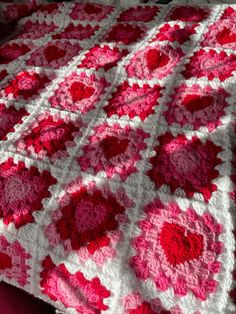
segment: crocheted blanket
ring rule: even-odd
[[[235,148],[236,20],[236,6],[197,4],[160,5],[152,3],[134,6],[115,6],[83,1],[43,4],[29,16],[20,19],[14,35],[0,47],[0,275],[0,279],[26,290],[67,313],[94,314],[104,313],[111,314],[216,314],[235,313],[236,294],[234,264],[234,235],[236,164],[234,160]],[[11,18],[24,16],[25,8],[18,9],[12,4],[2,4],[3,15],[9,13]]]

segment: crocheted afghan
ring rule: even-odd
[[[94,314],[216,314],[235,313],[236,294],[234,264],[235,239],[234,234],[236,167],[235,157],[236,37],[236,6],[197,4],[160,5],[152,3],[127,7],[81,1],[41,5],[31,15],[20,19],[15,35],[0,46],[0,275],[0,279],[26,290],[67,313]],[[16,7],[12,4],[2,4],[2,14],[9,19],[25,15],[27,5]]]

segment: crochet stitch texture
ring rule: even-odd
[[[154,3],[116,6],[100,1],[78,1],[46,4],[38,0],[36,8],[30,4],[1,4],[4,20],[10,21],[20,20],[19,26],[9,39],[0,46],[0,279],[24,289],[69,314],[227,314],[236,312],[235,258],[236,150],[235,90],[236,74],[236,32],[235,27],[236,5],[178,4],[163,5]]]

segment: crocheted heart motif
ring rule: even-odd
[[[6,179],[6,189],[5,196],[9,202],[11,202],[18,201],[23,199],[29,195],[31,189],[31,185],[29,182],[28,184],[24,182],[18,178],[14,177],[11,177]]]
[[[14,59],[17,59],[21,54],[21,53],[20,49],[8,48],[7,52],[5,48],[5,52],[4,49],[1,51],[0,52],[0,64],[3,64],[8,63],[12,61],[14,61]]]
[[[80,201],[77,205],[77,207],[75,213],[76,225],[79,233],[86,232],[90,230],[99,226],[101,227],[104,223],[106,220],[108,216],[106,205],[101,202],[99,202],[99,198],[97,199],[97,203],[96,205],[96,200],[88,197],[84,197],[84,199]]]
[[[225,27],[217,36],[217,39],[218,43],[223,44],[221,45],[226,44],[227,44],[236,42],[236,33],[231,33],[231,30]]]
[[[203,20],[208,16],[208,12],[200,8],[196,8],[188,6],[180,6],[176,8],[175,8],[173,12],[170,17],[174,20],[179,20],[187,22],[199,22]]]
[[[49,46],[45,49],[44,54],[46,58],[49,63],[53,61],[64,57],[66,53],[66,51],[62,49],[60,49],[56,46],[50,45],[52,46]]]
[[[146,58],[147,62],[147,66],[150,70],[154,70],[161,67],[165,66],[169,61],[170,60],[168,56],[159,50],[155,49],[150,49],[147,53]]]
[[[10,256],[3,252],[0,252],[0,269],[3,270],[9,268],[13,267],[12,266],[12,261]]]
[[[193,95],[188,95],[184,98],[182,102],[186,109],[192,113],[202,110],[214,104],[214,98],[211,96],[203,96],[197,95],[191,94]]]
[[[166,257],[170,264],[175,266],[182,263],[198,258],[202,254],[203,248],[203,239],[202,235],[195,234],[185,229],[184,227],[174,223],[169,223],[165,222],[162,228],[160,235],[160,243],[165,253]]]
[[[125,152],[129,143],[129,140],[127,139],[120,139],[114,136],[112,136],[105,138],[100,144],[104,152],[105,157],[109,160],[109,159]]]
[[[89,86],[87,86],[81,82],[75,82],[71,85],[70,90],[70,91],[72,98],[74,102],[84,100],[82,99],[88,98],[93,95],[93,94],[95,90],[93,87]]]
[[[96,14],[101,13],[102,9],[103,8],[90,4],[86,4],[84,8],[84,11],[88,14]]]

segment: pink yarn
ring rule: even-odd
[[[122,233],[119,229],[119,224],[123,224],[127,222],[127,218],[125,211],[134,204],[127,196],[124,190],[117,190],[114,194],[110,191],[109,186],[102,186],[99,190],[93,182],[86,186],[82,182],[79,178],[65,187],[65,194],[59,200],[60,208],[54,211],[52,215],[52,222],[45,229],[45,233],[48,237],[49,243],[55,246],[62,244],[64,249],[67,253],[75,249],[80,261],[84,262],[88,259],[92,259],[98,265],[103,265],[109,259],[116,255],[115,246],[121,238]]]
[[[126,9],[119,14],[118,21],[121,22],[127,22],[131,21],[138,22],[151,22],[155,17],[160,10],[157,6],[149,6],[145,7],[141,6],[135,6],[137,7],[133,7]]]
[[[135,77],[141,79],[162,79],[167,76],[173,72],[174,66],[175,68],[184,54],[180,48],[176,48],[174,49],[170,46],[164,46],[156,45],[154,46],[148,46],[144,49],[140,49],[130,60],[128,64],[125,68],[129,77]]]
[[[27,253],[26,251],[17,240],[12,243],[8,242],[8,241],[4,236],[0,236],[0,275],[7,278],[9,280],[15,281],[22,287],[29,283],[28,280],[29,275],[27,273],[30,268],[27,264],[27,260],[31,258],[31,254]]]
[[[49,98],[49,101],[52,107],[61,108],[70,111],[75,112],[79,110],[80,112],[85,113],[91,110],[95,109],[96,104],[101,98],[104,93],[106,88],[110,85],[104,78],[99,78],[93,74],[88,76],[85,72],[78,74],[74,72],[66,77],[63,82],[59,83],[59,87],[55,90],[54,95]]]
[[[174,193],[179,188],[183,189],[187,197],[193,197],[195,192],[201,193],[203,196],[205,201],[208,202],[211,198],[213,192],[217,190],[217,185],[211,182],[219,176],[219,172],[215,167],[223,162],[221,159],[217,157],[218,153],[222,151],[221,147],[214,144],[212,141],[208,140],[204,143],[196,136],[189,139],[184,135],[180,134],[176,136],[172,135],[169,131],[157,138],[159,143],[155,148],[156,156],[151,157],[150,161],[153,167],[146,173],[155,184],[155,187],[158,189],[165,184],[169,186],[171,193]],[[201,172],[196,170],[201,168]]]
[[[52,43],[50,43],[38,49],[32,53],[26,63],[30,66],[51,67],[57,69],[63,66],[65,66],[78,54],[81,49],[80,45],[78,44],[72,44],[69,42],[63,41],[63,43],[59,41],[55,41]]]
[[[190,59],[190,62],[186,66],[186,70],[182,72],[184,76],[187,80],[192,77],[200,78],[201,77],[205,77],[209,80],[213,80],[217,77],[222,83],[228,78],[232,76],[236,66],[236,56],[232,54],[228,55],[225,51],[216,52],[215,50],[211,50],[207,51],[203,49],[199,49]]]
[[[78,67],[79,68],[85,68],[98,70],[102,68],[106,71],[115,66],[117,66],[117,64],[122,58],[128,54],[128,51],[124,49],[123,50],[119,49],[116,47],[112,48],[107,45],[102,46],[96,45],[88,51],[85,55],[85,59],[83,59],[81,63]]]
[[[186,125],[192,125],[195,131],[196,130],[203,126],[207,128],[211,133],[218,126],[222,124],[221,117],[225,115],[225,110],[229,105],[225,99],[231,95],[221,87],[214,89],[209,86],[202,88],[198,84],[194,84],[191,86],[187,86],[186,84],[182,84],[176,88],[171,96],[171,101],[169,101],[167,105],[167,110],[163,113],[169,125],[175,123],[179,123],[182,127]]]
[[[92,21],[97,21],[97,22],[101,21],[107,17],[114,9],[112,6],[97,4],[99,3],[74,3],[71,9],[72,11],[70,14],[71,18],[75,20],[80,20],[85,21],[83,20]]]
[[[116,114],[120,117],[126,115],[127,115],[131,118],[138,117],[142,120],[144,120],[150,115],[154,113],[154,107],[158,105],[158,100],[161,95],[161,88],[159,85],[155,85],[152,87],[146,84],[145,83],[142,87],[137,84],[129,84],[126,80],[123,84],[118,86],[116,91],[112,94],[112,98],[109,101],[108,105],[105,106],[104,109],[108,117],[110,117]]]
[[[164,291],[171,287],[176,295],[183,296],[191,291],[199,300],[206,300],[209,294],[215,292],[217,288],[218,282],[214,279],[214,275],[220,271],[221,264],[217,259],[218,255],[222,253],[223,243],[218,241],[218,237],[222,232],[222,226],[216,222],[212,215],[205,213],[201,216],[197,215],[195,211],[190,208],[185,212],[175,203],[171,203],[163,204],[158,198],[145,207],[146,218],[138,223],[141,231],[140,236],[136,237],[133,243],[136,254],[131,258],[130,262],[138,278],[145,280],[149,278],[154,282],[158,290]],[[175,229],[167,231],[165,242],[162,242],[163,233],[166,227],[166,224],[183,230],[183,234],[179,233],[183,240],[178,241],[178,234]],[[197,242],[197,237],[201,238],[203,242]],[[171,257],[176,261],[174,262],[169,258]]]
[[[118,124],[114,124],[112,127],[107,124],[102,124],[94,129],[94,134],[89,139],[89,143],[82,148],[83,151],[83,155],[77,159],[80,166],[83,171],[87,171],[90,167],[97,173],[104,170],[108,178],[112,178],[116,174],[118,174],[124,182],[132,173],[137,172],[136,163],[142,159],[140,152],[147,147],[144,140],[150,136],[141,129],[132,129],[129,125],[123,128]]]

